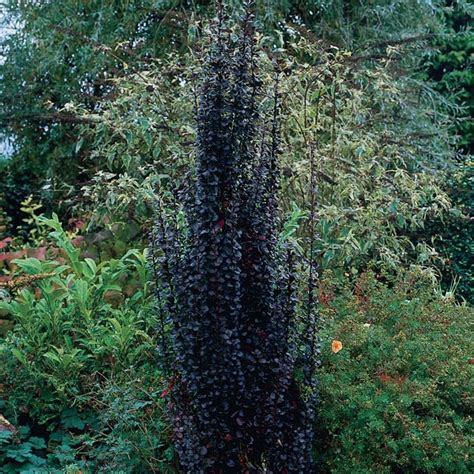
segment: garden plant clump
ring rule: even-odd
[[[328,472],[432,472],[469,473],[474,466],[469,453],[473,438],[472,425],[473,360],[472,353],[474,346],[471,335],[473,313],[471,308],[458,306],[452,299],[437,293],[432,280],[420,271],[401,273],[395,278],[382,279],[370,272],[343,283],[329,274],[321,286],[322,316],[326,322],[322,335],[322,369],[319,374],[321,393],[316,440],[320,459]],[[342,349],[335,354],[330,348],[333,340],[341,341]]]

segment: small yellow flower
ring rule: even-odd
[[[331,349],[333,353],[338,353],[341,349],[342,351],[343,346],[341,341],[337,340],[333,340],[331,345]]]

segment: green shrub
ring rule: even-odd
[[[22,472],[71,468],[94,472],[120,467],[126,472],[166,472],[172,456],[167,428],[160,415],[167,400],[161,396],[164,381],[155,361],[153,336],[155,321],[152,314],[151,294],[147,280],[146,261],[142,251],[130,250],[122,258],[99,262],[81,256],[80,250],[74,246],[57,219],[41,219],[53,229],[51,236],[55,242],[56,261],[40,261],[31,257],[15,261],[22,275],[13,280],[24,286],[10,302],[0,302],[0,308],[15,325],[0,342],[0,412],[16,429],[3,434],[0,443],[0,472]]]
[[[165,474],[177,472],[175,465],[174,449],[170,442],[169,429],[169,422],[166,405],[168,401],[167,391],[162,389],[162,382],[156,377],[160,375],[157,369],[150,367],[137,374],[132,369],[126,373],[127,379],[119,382],[112,380],[104,386],[98,386],[97,391],[100,395],[100,405],[98,413],[98,424],[105,429],[83,434],[82,441],[89,453],[89,466],[95,467],[95,472],[141,472]]]
[[[342,473],[427,472],[471,473],[474,466],[468,458],[469,447],[472,443],[472,433],[468,430],[472,419],[469,404],[472,393],[472,356],[473,344],[469,332],[469,321],[472,311],[436,294],[430,282],[421,273],[409,273],[394,281],[382,282],[370,274],[362,275],[356,282],[354,291],[349,287],[337,290],[336,285],[326,282],[322,287],[323,316],[325,323],[322,346],[323,366],[320,376],[322,404],[320,408],[318,453],[328,471]],[[342,350],[336,353],[331,351],[331,343],[334,339],[342,342]]]

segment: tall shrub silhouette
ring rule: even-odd
[[[266,468],[269,473],[310,472],[313,412],[315,393],[314,371],[318,352],[314,324],[313,301],[315,271],[311,260],[310,283],[306,285],[307,301],[299,301],[293,252],[278,243],[279,117],[279,74],[276,70],[272,91],[267,91],[258,75],[251,14],[247,11],[241,22],[239,39],[231,35],[220,12],[206,61],[197,112],[196,175],[192,193],[179,204],[185,211],[185,219],[173,219],[178,213],[159,208],[152,247],[161,322],[160,352],[164,366],[170,375],[170,405],[174,420],[174,438],[181,465],[186,472],[256,472]],[[262,106],[267,94],[271,94],[271,108]],[[171,342],[167,343],[167,330],[171,326]]]

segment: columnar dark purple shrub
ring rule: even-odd
[[[170,375],[170,405],[174,420],[174,440],[183,470],[190,473],[209,472],[311,472],[311,453],[314,395],[314,371],[317,352],[313,308],[314,283],[310,281],[307,302],[297,303],[296,260],[291,250],[278,244],[279,116],[279,74],[277,70],[272,92],[271,113],[262,106],[266,91],[257,74],[251,16],[248,12],[242,22],[239,40],[229,33],[221,14],[205,65],[197,115],[196,176],[192,197],[181,200],[186,213],[185,224],[172,220],[178,213],[159,207],[152,245],[161,325],[159,347],[164,367]],[[171,327],[171,342],[167,342],[166,329]]]

